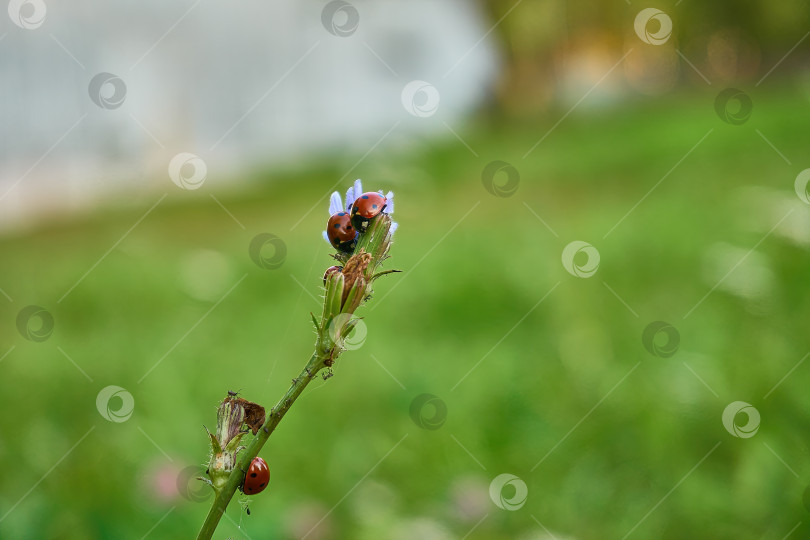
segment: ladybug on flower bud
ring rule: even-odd
[[[358,232],[352,223],[350,215],[347,212],[341,211],[333,214],[328,220],[326,234],[331,245],[340,251],[348,253],[352,252],[356,244]]]
[[[269,468],[266,462],[260,457],[255,457],[252,461],[249,467],[242,485],[242,490],[245,494],[250,495],[258,494],[266,488],[269,482]]]
[[[380,193],[376,192],[366,192],[357,197],[351,208],[351,222],[358,231],[362,233],[367,229],[370,220],[375,217],[383,211],[388,203],[387,198]]]
[[[331,193],[329,208],[329,219],[326,230],[322,231],[323,238],[334,248],[341,252],[349,254],[353,252],[356,247],[359,235],[366,232],[371,220],[381,213],[392,214],[394,209],[394,193],[389,191],[384,196],[382,192],[364,192],[359,178],[346,192],[345,203],[338,192]],[[393,235],[397,228],[397,223],[391,222],[389,234]]]

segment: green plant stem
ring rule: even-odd
[[[251,462],[257,455],[288,410],[319,371],[325,367],[324,361],[332,355],[332,350],[323,351],[319,347],[292,385],[271,411],[262,427],[246,448],[240,452],[240,456],[236,466],[231,473],[226,484],[217,495],[202,527],[197,537],[198,540],[210,540],[220,520],[237,489],[241,484],[245,474]]]
[[[238,459],[224,486],[218,490],[214,502],[198,535],[198,540],[209,540],[212,536],[234,494],[242,482],[246,471],[288,410],[310,382],[324,368],[331,365],[342,350],[342,340],[351,324],[348,318],[334,335],[330,335],[329,326],[338,315],[346,314],[351,318],[355,308],[371,293],[371,282],[374,278],[394,271],[384,271],[374,276],[374,270],[386,258],[390,243],[389,231],[391,226],[391,218],[385,214],[379,214],[372,222],[359,241],[354,253],[367,253],[371,258],[364,270],[364,275],[357,279],[352,289],[359,299],[356,303],[342,302],[344,289],[344,275],[331,276],[327,281],[323,316],[319,322],[312,316],[318,336],[314,353],[305,367],[282,398],[271,411],[262,427],[246,448],[240,451]]]

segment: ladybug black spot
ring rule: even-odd
[[[352,228],[351,224],[350,226],[349,224],[346,228],[346,230],[351,230]]]
[[[265,483],[261,483],[259,487],[264,487],[265,485]]]
[[[375,209],[378,207],[376,206],[378,205],[374,204],[372,206],[373,209]]]
[[[346,214],[345,212],[340,212],[336,215],[341,216],[347,215]]]
[[[251,473],[251,477],[253,478],[257,477],[257,473],[253,472],[255,473]]]
[[[334,227],[334,228],[338,229],[340,226],[339,224],[335,224]]]
[[[361,197],[363,198],[361,199],[366,199],[366,201],[369,197],[366,195],[365,195]]]

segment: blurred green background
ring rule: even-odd
[[[193,482],[185,497],[178,492],[178,475],[208,459],[204,425],[214,429],[216,404],[232,389],[270,409],[309,357],[314,337],[308,312],[320,312],[321,274],[333,261],[320,234],[327,217],[327,195],[340,177],[341,193],[359,176],[368,189],[395,190],[398,230],[387,267],[404,271],[377,281],[374,299],[359,311],[368,326],[364,345],[340,356],[332,379],[312,383],[261,453],[272,469],[270,489],[250,499],[250,517],[234,499],[215,538],[489,539],[716,538],[804,538],[810,536],[808,515],[808,364],[800,363],[808,352],[810,209],[794,192],[794,179],[806,165],[810,90],[797,64],[759,87],[754,83],[776,62],[764,50],[761,70],[738,81],[755,105],[750,119],[742,125],[726,124],[715,112],[715,97],[727,84],[682,83],[657,96],[634,95],[609,107],[582,105],[555,126],[572,104],[494,101],[457,129],[464,140],[415,137],[407,148],[380,148],[352,169],[363,152],[335,151],[295,165],[255,171],[237,189],[181,191],[166,183],[168,195],[135,228],[131,228],[164,193],[157,191],[0,238],[2,346],[0,408],[0,538],[193,538],[212,502]],[[125,423],[107,422],[95,408],[96,394],[107,385],[120,385],[134,397],[134,413]],[[561,262],[562,249],[575,239],[591,243],[601,255],[597,272],[586,280],[568,273]],[[16,330],[17,313],[28,304],[43,305],[54,317],[53,335],[44,342],[27,341]],[[528,486],[526,504],[516,511],[501,510],[489,496],[490,482],[501,473],[514,474]],[[288,251],[282,267],[266,271],[247,255],[251,238],[266,231],[282,238]],[[722,425],[723,410],[736,400],[757,408],[762,422],[753,438],[735,438]],[[510,197],[493,197],[482,183],[482,169],[493,160],[507,161],[519,172],[519,189]],[[642,344],[642,332],[653,321],[668,321],[679,333],[677,351],[668,358],[653,355]],[[413,399],[428,392],[446,404],[447,418],[436,430],[420,427],[409,412]],[[773,45],[783,55],[805,30]]]

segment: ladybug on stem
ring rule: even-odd
[[[341,211],[335,213],[329,218],[327,226],[327,235],[330,242],[335,248],[342,252],[351,253],[354,249],[358,232],[352,223],[350,215],[346,212]]]
[[[369,221],[383,211],[387,204],[387,198],[380,193],[376,192],[366,192],[356,198],[351,208],[351,222],[360,233],[365,232],[369,224]]]
[[[266,462],[260,457],[255,457],[252,461],[249,467],[242,485],[242,490],[245,494],[250,495],[258,494],[266,488],[269,482],[269,468]]]

